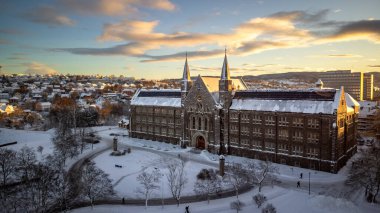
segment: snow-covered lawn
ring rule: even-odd
[[[160,154],[153,153],[146,151],[137,150],[132,148],[132,152],[123,156],[110,156],[111,151],[106,151],[93,159],[97,166],[108,174],[109,174],[113,182],[115,191],[119,197],[132,198],[143,198],[143,196],[136,191],[141,186],[137,180],[137,176],[145,170],[149,172],[158,168],[163,175],[159,184],[160,188],[152,194],[152,197],[161,198],[162,194],[166,198],[171,196],[166,176],[168,172],[167,165],[171,163],[181,162],[180,160],[172,155],[168,156],[164,153]],[[202,168],[210,168],[210,166],[190,161],[185,163],[185,170],[187,175],[188,181],[182,194],[183,195],[194,195],[193,187],[196,180],[196,176]],[[115,164],[123,166],[122,168],[115,167]]]
[[[313,194],[309,196],[304,190],[296,190],[279,187],[264,187],[262,193],[267,197],[268,201],[263,206],[269,203],[273,204],[277,210],[277,212],[284,213],[306,212],[315,213],[324,213],[328,212],[335,213],[360,213],[365,212],[372,213],[379,212],[379,207],[373,206],[368,204],[363,206],[358,206],[351,202],[344,199],[327,196]],[[190,206],[190,212],[195,213],[210,213],[214,212],[221,213],[232,213],[237,211],[235,210],[231,210],[230,205],[231,202],[236,200],[236,196],[217,200],[211,200],[209,205],[207,201],[187,204],[182,204],[178,207],[175,205],[163,206],[151,206],[146,209],[142,206],[103,205],[96,206],[92,209],[89,207],[72,210],[73,213],[83,213],[87,212],[98,213],[106,212],[111,213],[121,212],[130,213],[140,212],[153,213],[159,212],[172,213],[184,212],[186,205]],[[256,212],[261,213],[261,209],[257,208],[252,199],[252,196],[258,193],[257,188],[239,196],[239,200],[246,204],[245,205],[240,213],[251,213]]]

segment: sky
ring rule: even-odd
[[[380,0],[374,0],[190,0],[10,0],[0,0],[0,72],[10,74],[49,74],[110,75],[152,79],[181,78],[187,52],[191,76],[204,75],[220,75],[226,49],[232,76],[269,74],[273,73],[339,70],[347,70],[367,72],[380,71]]]

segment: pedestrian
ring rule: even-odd
[[[300,181],[298,181],[297,184],[297,188],[300,188]]]
[[[122,200],[122,204],[125,204],[125,198],[123,196]]]
[[[304,178],[303,177],[303,173],[300,173],[300,179]]]
[[[189,210],[189,206],[186,206],[185,209],[185,213],[190,213]]]

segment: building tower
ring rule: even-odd
[[[180,143],[182,147],[187,145],[188,141],[186,131],[185,133],[186,128],[186,124],[187,116],[185,112],[185,101],[188,93],[191,88],[192,84],[192,82],[190,76],[190,72],[187,59],[187,54],[186,52],[186,57],[181,84],[181,109],[182,129],[182,134],[181,138]]]
[[[220,123],[221,121],[220,142],[220,148],[221,146],[220,152],[221,154],[225,153],[229,153],[229,150],[230,149],[226,150],[226,144],[228,148],[229,146],[229,118],[228,114],[232,99],[232,81],[230,78],[230,73],[226,52],[226,48],[225,50],[225,54],[221,75],[221,77],[219,81],[219,102],[222,108],[220,113],[221,119]]]

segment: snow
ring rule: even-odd
[[[336,108],[334,108],[334,101],[321,101],[299,100],[274,100],[252,99],[233,99],[230,109],[235,110],[244,110],[267,111],[271,111],[286,112],[316,114],[320,113],[327,114],[332,114]]]
[[[163,106],[176,107],[180,107],[181,105],[181,98],[177,98],[161,97],[136,97],[131,101],[131,105],[136,105],[155,106]]]
[[[110,156],[110,148],[106,149],[112,142],[113,136],[109,133],[115,133],[121,135],[127,135],[127,130],[120,128],[103,126],[91,128],[102,138],[100,143],[94,145],[94,150],[88,149],[78,158],[70,160],[69,165],[85,156],[100,150],[106,150],[98,155],[93,160],[98,166],[111,176],[118,198],[125,195],[126,199],[139,197],[135,190],[140,186],[136,179],[137,175],[145,169],[150,170],[158,167],[165,175],[168,162],[179,161],[178,153],[185,162],[185,170],[189,180],[182,195],[189,195],[194,194],[193,189],[196,174],[203,168],[217,168],[219,156],[203,151],[199,154],[191,153],[189,149],[182,149],[178,146],[166,143],[119,136],[118,138],[120,150],[131,146],[132,152],[123,156]],[[345,188],[344,181],[347,176],[350,163],[356,154],[338,174],[334,174],[277,164],[273,164],[280,169],[278,179],[282,182],[277,186],[264,186],[262,192],[268,199],[267,203],[272,203],[278,211],[287,213],[300,212],[322,213],[327,212],[379,212],[380,206],[364,203],[362,194],[358,194],[357,199],[346,200],[341,195]],[[230,208],[230,202],[237,200],[234,196],[228,198],[213,200],[207,205],[207,201],[188,204],[182,204],[178,207],[174,205],[149,207],[145,210],[143,206],[104,205],[95,206],[93,210],[89,207],[71,210],[76,213],[87,212],[148,212],[183,212],[185,207],[189,204],[191,212],[234,212]],[[5,147],[10,149],[19,150],[25,145],[35,148],[40,145],[44,147],[43,154],[51,154],[53,149],[51,139],[55,130],[43,131],[33,131],[6,129],[0,129],[0,143],[18,141],[18,144]],[[241,212],[261,212],[261,209],[257,208],[252,201],[252,196],[258,193],[257,187],[249,192],[239,195],[239,199],[246,204]],[[165,197],[170,197],[166,179],[164,176],[160,182],[163,190],[157,190],[152,197],[160,198],[162,192]],[[246,158],[234,156],[224,156],[227,164],[231,162],[245,162]],[[310,171],[311,195],[308,194],[308,175]],[[296,188],[296,183],[301,180],[301,188]],[[121,164],[124,168],[115,168],[114,164]],[[304,179],[299,179],[299,173],[304,173]],[[258,160],[250,159],[250,160],[259,162]]]
[[[181,107],[181,98],[173,97],[166,97],[162,96],[154,97],[139,97],[140,90],[141,91],[158,91],[156,92],[165,91],[180,91],[178,90],[152,90],[147,90],[139,89],[132,98],[131,101],[131,105],[153,106],[160,106],[177,107]]]
[[[263,187],[262,194],[267,197],[267,202],[262,205],[264,206],[269,203],[273,204],[277,211],[283,213],[305,212],[316,213],[324,213],[328,212],[341,213],[378,212],[379,209],[373,206],[368,205],[359,207],[352,202],[341,198],[335,198],[330,196],[318,195],[314,194],[308,195],[306,187],[299,189],[288,189],[280,187],[267,187]],[[73,210],[70,212],[79,213],[90,212],[97,213],[106,212],[110,213],[123,212],[129,213],[140,212],[153,213],[160,212],[171,213],[184,212],[185,206],[189,206],[190,212],[205,213],[213,212],[226,213],[237,212],[230,209],[230,204],[232,201],[236,201],[236,196],[227,198],[215,200],[211,200],[209,205],[206,201],[202,202],[190,203],[181,204],[178,208],[176,205],[156,206],[149,206],[146,210],[143,206],[103,205],[96,206],[92,209],[88,207]],[[242,213],[261,212],[261,209],[256,206],[252,200],[252,196],[258,193],[258,189],[254,189],[246,193],[239,195],[239,200],[245,204],[245,205],[240,212]]]

